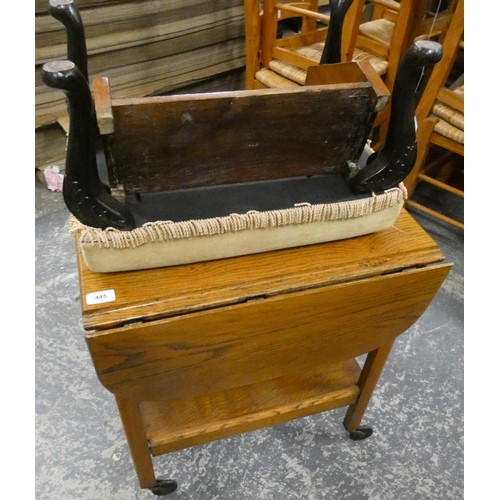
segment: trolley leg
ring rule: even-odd
[[[149,450],[147,438],[140,409],[139,402],[115,397],[132,458],[138,479],[141,488],[150,489],[155,495],[162,496],[173,492],[177,487],[177,483],[172,480],[157,480],[155,476],[151,455]]]
[[[358,383],[360,390],[360,394],[356,403],[355,403],[348,408],[344,421],[344,426],[353,440],[360,440],[370,436],[374,431],[369,427],[360,427],[361,421],[385,364],[394,342],[390,342],[369,353],[360,376]]]

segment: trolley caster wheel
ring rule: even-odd
[[[156,485],[149,489],[154,494],[158,496],[163,496],[169,494],[173,492],[177,489],[177,485],[176,481],[172,480],[157,480]]]
[[[361,427],[354,430],[349,431],[349,436],[352,440],[356,441],[358,440],[362,440],[372,435],[373,433],[373,429],[369,427]]]

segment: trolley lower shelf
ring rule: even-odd
[[[191,446],[208,442],[320,412],[354,404],[360,392],[357,383],[361,371],[356,359],[351,359],[314,372],[281,377],[261,383],[230,389],[220,392],[186,400],[164,401],[147,401],[141,403],[141,411],[152,455],[156,456]]]

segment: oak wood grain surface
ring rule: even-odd
[[[422,315],[447,275],[450,265],[442,264],[276,296],[267,299],[219,308],[88,334],[86,340],[98,377],[103,385],[118,396],[131,399],[149,399],[160,398],[164,400],[193,397],[260,382],[291,373],[349,359],[371,351],[391,341],[406,330]]]

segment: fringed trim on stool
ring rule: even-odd
[[[302,203],[296,204],[294,208],[260,212],[256,211],[250,211],[244,214],[232,214],[228,216],[179,222],[165,221],[152,222],[130,231],[121,231],[114,228],[100,229],[87,226],[79,222],[74,216],[70,216],[69,227],[71,234],[78,236],[80,243],[109,248],[121,249],[138,247],[150,242],[219,235],[231,232],[283,226],[294,224],[304,224],[316,222],[341,220],[365,216],[391,207],[397,203],[407,199],[407,190],[402,183],[396,188],[389,189],[382,194],[356,200],[327,204],[318,204]]]

